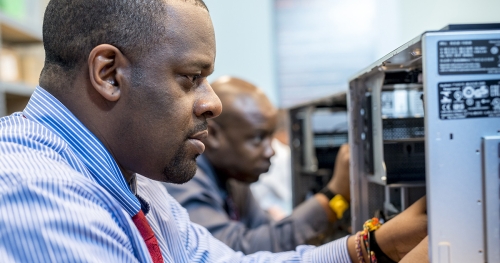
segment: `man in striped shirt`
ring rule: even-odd
[[[197,156],[205,150],[200,140],[207,136],[207,120],[220,114],[222,105],[205,78],[212,73],[215,59],[215,37],[208,11],[202,0],[51,0],[45,13],[43,31],[46,59],[40,82],[24,111],[0,119],[0,258],[2,262],[293,262],[350,262],[356,258],[354,238],[348,237],[320,247],[300,246],[293,251],[274,254],[261,252],[246,256],[229,248],[211,236],[206,229],[190,222],[186,212],[166,191],[158,181],[181,183],[188,181],[195,173]],[[424,205],[401,215],[401,220],[377,230],[381,248],[391,257],[397,259],[404,255],[422,239],[426,232]]]

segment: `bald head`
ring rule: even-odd
[[[270,165],[270,159],[274,154],[271,144],[272,138],[276,125],[277,110],[262,91],[254,85],[244,80],[232,77],[223,77],[212,83],[213,90],[219,97],[223,106],[223,113],[217,118],[209,121],[209,135],[206,141],[206,156],[222,178],[230,178],[249,183],[257,181],[259,176],[268,170]]]
[[[212,120],[224,126],[238,123],[241,119],[242,115],[249,114],[257,118],[261,115],[261,117],[273,117],[278,112],[272,104],[263,91],[251,83],[239,78],[233,77],[225,76],[218,79],[211,84],[214,91],[219,97],[223,106],[223,112],[219,117]]]

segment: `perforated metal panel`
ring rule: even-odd
[[[423,118],[406,118],[402,119],[382,119],[383,131],[383,140],[398,140],[405,139],[424,138],[425,134],[424,126],[424,122]]]

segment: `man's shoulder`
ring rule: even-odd
[[[34,207],[44,206],[53,207],[62,207],[62,204],[87,207],[99,207],[114,212],[123,213],[122,209],[109,193],[92,180],[82,162],[76,156],[65,141],[44,126],[26,119],[21,116],[12,115],[0,119],[0,199],[4,198],[8,200],[19,199],[18,203],[4,203],[11,208],[13,213],[22,213],[23,209],[22,204],[28,204]],[[36,215],[29,220],[37,221]]]
[[[53,184],[57,184],[66,186],[71,185],[75,185],[86,186],[91,185],[96,186],[85,176],[78,172],[68,165],[65,159],[56,153],[48,151],[37,151],[28,147],[12,143],[0,142],[0,196],[7,191],[17,188],[23,188],[32,185]]]
[[[17,114],[0,119],[0,178],[0,188],[12,188],[19,184],[29,184],[34,182],[51,181],[58,181],[79,182],[78,178],[82,177],[82,183],[91,182],[85,176],[74,169],[68,162],[72,162],[74,167],[79,160],[73,155],[66,142],[54,133],[45,127],[37,123],[28,120]]]
[[[14,152],[25,152],[36,151],[49,157],[55,157],[63,151],[67,150],[68,146],[64,140],[55,133],[39,123],[25,119],[21,113],[16,113],[6,117],[0,118],[0,154],[8,154]]]

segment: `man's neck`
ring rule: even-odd
[[[218,169],[218,168],[214,166],[214,170],[218,181],[219,187],[220,187],[226,191],[227,191],[228,187],[227,186],[227,182],[229,178],[229,177],[225,170],[221,169]]]

